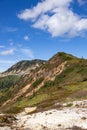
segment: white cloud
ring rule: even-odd
[[[8,49],[10,50],[5,50],[0,52],[0,55],[5,56],[14,54],[14,49]]]
[[[29,36],[25,35],[27,36],[24,36],[24,40],[27,41],[29,41],[30,37],[29,39]]]
[[[4,45],[0,45],[0,48],[5,48],[5,46]]]
[[[38,3],[38,5],[32,9],[26,9],[20,12],[22,13],[18,14],[18,17],[21,19],[27,20],[31,19],[35,19],[37,17],[41,14],[45,14],[44,13],[58,7],[59,5],[59,7],[63,7],[67,6],[70,1],[71,3],[71,0],[65,0],[67,1],[63,0],[59,1],[60,0],[45,0],[45,1]]]
[[[21,51],[22,53],[31,59],[35,58],[34,57],[33,52],[31,49],[26,48],[22,48]]]
[[[32,22],[32,27],[37,28],[48,31],[48,32],[52,34],[53,37],[62,36],[67,35],[72,37],[75,36],[79,36],[86,31],[87,31],[87,18],[80,18],[82,17],[75,13],[74,13],[70,7],[71,2],[73,2],[73,0],[45,0],[43,1],[38,3],[37,6],[36,6],[31,9],[26,9],[20,12],[18,15],[19,18],[25,20],[31,20]]]
[[[6,27],[2,28],[2,31],[5,32],[15,32],[19,29],[18,28],[12,27]]]

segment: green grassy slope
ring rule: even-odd
[[[20,79],[20,77],[16,75],[8,75],[10,76],[1,77],[0,80],[0,90],[6,89],[10,87],[15,85]]]

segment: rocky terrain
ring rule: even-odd
[[[54,105],[57,106],[53,109],[48,110],[40,112],[34,113],[30,113],[33,112],[36,110],[36,107],[29,107],[25,108],[22,112],[15,115],[16,116],[11,116],[3,115],[4,117],[3,121],[5,122],[1,124],[0,125],[0,130],[87,130],[87,100],[83,100],[79,101],[75,101],[66,103],[56,104]],[[0,117],[2,116],[1,114]],[[3,126],[4,124],[4,128]],[[6,125],[8,126],[5,126]]]
[[[10,129],[27,130],[25,129],[36,130],[64,130],[68,129],[75,130],[82,130],[87,129],[87,111],[86,113],[87,102],[87,60],[82,58],[78,58],[69,54],[63,53],[65,52],[60,52],[55,55],[47,61],[38,60],[34,60],[28,63],[24,61],[20,62],[13,66],[5,72],[4,71],[1,75],[0,82],[0,109],[1,117],[0,122],[1,128],[8,130]],[[1,114],[3,113],[4,115]]]
[[[47,111],[39,112],[40,113],[30,114],[26,113],[26,111],[21,113],[17,115],[17,125],[21,127],[22,129],[39,130],[87,130],[87,100],[82,100],[84,101],[77,101],[61,104],[56,104],[55,103],[56,107],[55,109],[51,109]],[[60,105],[60,108],[57,107]]]
[[[3,77],[9,75],[17,75],[21,76],[22,75],[27,74],[39,67],[47,61],[41,60],[39,60],[35,59],[37,60],[27,61],[29,60],[24,60],[17,63],[10,68],[6,71],[0,74],[0,77]]]

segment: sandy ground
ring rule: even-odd
[[[11,130],[11,128],[7,126],[3,127],[0,127],[0,130]]]
[[[25,130],[63,130],[67,129],[68,130],[75,126],[87,130],[87,102],[86,100],[82,101],[72,102],[73,105],[71,107],[67,107],[67,104],[63,104],[63,108],[60,110],[56,109],[52,109],[47,111],[41,112],[34,114],[30,115],[25,113],[26,112],[23,112],[17,115],[17,120],[18,118],[17,124],[18,126],[23,128]]]

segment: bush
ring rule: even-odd
[[[40,78],[33,83],[32,85],[34,88],[38,86],[40,84],[41,84],[44,79],[42,76],[41,78]]]

